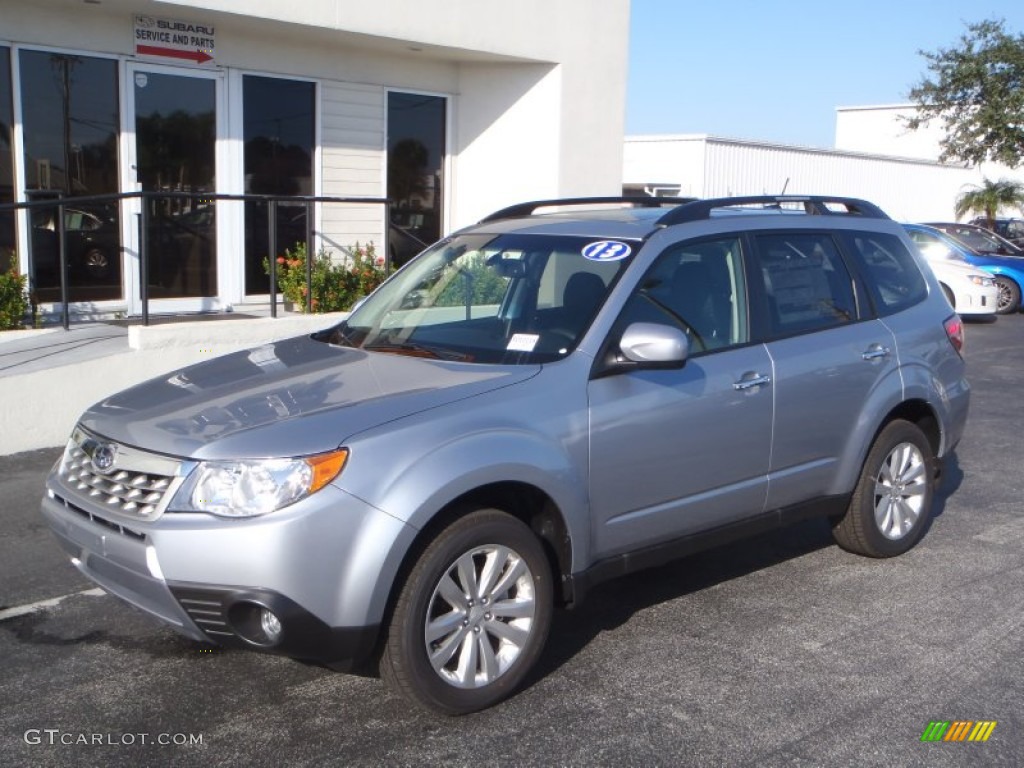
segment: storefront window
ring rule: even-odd
[[[313,160],[315,137],[315,87],[314,83],[256,76],[244,76],[243,83],[245,193],[287,196],[313,195]],[[268,204],[261,202],[252,202],[245,205],[245,282],[247,294],[265,294],[269,292],[269,279],[263,263],[272,252],[276,257],[307,237],[307,211],[305,205],[280,202],[277,207],[276,226],[276,243],[268,249]]]
[[[14,202],[13,173],[13,146],[12,133],[13,127],[10,61],[10,48],[0,46],[0,205]],[[15,216],[13,211],[0,211],[0,271],[6,271],[13,265],[17,264],[15,229]]]
[[[387,193],[390,200],[389,245],[392,261],[399,266],[427,246],[440,238],[443,218],[443,166],[446,142],[446,98],[406,93],[392,92],[388,96],[388,148]]]
[[[118,131],[119,121],[117,64],[114,60],[39,51],[21,51],[19,57],[23,115],[25,190],[28,201],[52,200],[118,192]],[[122,298],[119,206],[115,202],[100,204],[76,204],[71,200],[65,207],[64,217],[70,300],[85,301]],[[31,212],[32,243],[30,271],[39,301],[60,300],[60,230],[57,206],[47,206]]]
[[[134,109],[138,181],[143,191],[158,193],[191,193],[191,197],[150,197],[145,201],[148,207],[147,256],[149,298],[172,299],[216,296],[218,291],[217,257],[217,208],[202,193],[216,192],[216,81],[210,77],[171,73],[140,68],[133,71]]]

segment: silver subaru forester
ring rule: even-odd
[[[191,366],[114,395],[85,412],[47,483],[42,512],[75,566],[105,589],[199,641],[268,650],[346,670],[375,661],[388,683],[427,709],[455,715],[488,707],[512,693],[542,653],[555,605],[573,606],[596,582],[804,517],[826,516],[841,547],[873,557],[895,556],[912,547],[927,526],[940,462],[962,438],[969,402],[959,320],[901,227],[867,201],[813,197],[762,197],[696,201],[585,199],[537,202],[506,209],[435,244],[399,271],[336,327]]]

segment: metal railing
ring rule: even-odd
[[[76,208],[107,204],[120,204],[124,199],[142,199],[141,212],[136,214],[138,221],[139,298],[143,325],[149,325],[149,267],[150,201],[160,200],[207,204],[222,201],[236,201],[246,203],[261,203],[267,205],[267,239],[270,305],[271,316],[277,318],[277,260],[275,256],[279,205],[283,203],[293,208],[305,206],[306,286],[306,312],[312,311],[312,284],[314,253],[314,224],[313,208],[314,204],[371,205],[384,205],[383,252],[385,270],[390,272],[391,262],[388,240],[387,207],[389,201],[385,198],[271,195],[265,194],[229,194],[198,192],[155,191],[137,191],[133,192],[82,196],[60,196],[15,203],[0,204],[0,213],[25,209],[30,211],[29,236],[23,240],[27,243],[30,282],[35,282],[35,270],[31,216],[36,210],[56,209],[54,226],[57,233],[59,286],[62,324],[66,331],[70,327],[69,268],[67,246],[66,210],[70,205]]]

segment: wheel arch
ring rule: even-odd
[[[553,582],[552,591],[556,603],[565,604],[572,600],[567,587],[572,568],[572,539],[566,519],[553,498],[538,486],[521,481],[505,480],[487,483],[470,489],[451,499],[427,521],[412,540],[403,555],[394,577],[389,585],[382,618],[382,627],[387,627],[392,620],[397,600],[403,586],[422,554],[439,533],[457,520],[478,509],[493,508],[506,513],[526,524],[540,541],[548,561]],[[382,651],[387,632],[382,632],[378,638],[377,653]]]
[[[861,446],[855,466],[856,472],[849,482],[852,488],[860,474],[870,452],[884,429],[893,422],[901,420],[909,422],[920,428],[926,437],[932,450],[933,457],[938,457],[942,448],[943,435],[938,415],[930,403],[921,398],[912,398],[901,402],[890,409],[877,424],[869,439]],[[934,470],[938,470],[938,463],[936,459]]]

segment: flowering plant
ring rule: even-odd
[[[28,307],[28,299],[26,293],[27,276],[19,274],[16,268],[12,266],[7,272],[0,273],[0,330],[16,330],[22,328],[25,314]]]
[[[363,246],[358,243],[348,251],[345,261],[334,262],[329,251],[322,249],[313,257],[311,286],[312,296],[310,304],[313,313],[333,312],[350,309],[353,304],[376,288],[388,275],[382,256],[378,256],[372,243]],[[291,249],[286,249],[284,255],[276,257],[278,290],[301,312],[307,311],[307,287],[306,244],[299,242]],[[264,267],[269,275],[269,262],[265,258]]]

